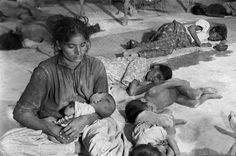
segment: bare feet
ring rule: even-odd
[[[216,93],[205,93],[207,94],[203,94],[198,101],[197,99],[196,101],[197,101],[195,105],[194,104],[195,109],[197,107],[206,101],[206,100],[211,99],[221,99],[222,97],[220,94]]]
[[[214,94],[218,93],[217,89],[210,87],[207,87],[203,88],[199,88],[202,92],[204,94]]]
[[[203,93],[202,88],[200,89],[195,89],[193,93],[192,94],[193,99],[196,100],[200,98]]]

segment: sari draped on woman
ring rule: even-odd
[[[175,20],[173,22],[164,24],[158,29],[154,31],[156,32],[148,39],[148,41],[141,43],[137,45],[142,50],[138,51],[138,55],[141,57],[147,58],[151,58],[161,56],[165,56],[172,53],[175,49],[183,48],[192,46],[191,38],[187,32],[187,31],[183,24],[180,23]]]

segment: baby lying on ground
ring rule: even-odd
[[[134,123],[135,127],[132,133],[132,137],[134,144],[134,148],[130,154],[130,156],[137,156],[141,153],[146,156],[152,156],[152,154],[156,156],[166,156],[164,155],[171,156],[176,156],[180,154],[180,152],[176,142],[174,138],[175,134],[175,125],[181,124],[185,124],[187,121],[179,119],[174,119],[170,110],[166,110],[159,114],[155,113],[155,108],[150,106],[145,102],[139,99],[131,101],[127,104],[125,110],[126,116],[129,122]]]

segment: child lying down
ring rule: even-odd
[[[145,81],[141,82],[137,80],[134,80],[131,82],[127,91],[129,95],[137,95],[145,93],[144,98],[147,102],[154,104],[158,110],[160,110],[173,104],[173,103],[177,103],[181,105],[193,108],[197,107],[209,99],[219,99],[223,97],[219,94],[215,88],[210,87],[196,88],[196,89],[191,87],[189,81],[183,80],[176,78],[172,78],[172,72],[171,68],[165,65],[161,64],[155,64],[150,67],[150,71],[147,73]]]
[[[142,154],[147,156],[151,156],[151,153],[156,156],[176,156],[180,154],[178,146],[174,138],[175,134],[175,125],[184,124],[187,122],[181,119],[174,119],[171,110],[166,110],[161,113],[156,113],[155,108],[151,107],[145,102],[139,99],[131,101],[127,104],[125,110],[126,116],[129,122],[134,123],[135,127],[132,133],[132,137],[134,144],[134,148],[130,154],[130,156],[137,156],[142,153]]]

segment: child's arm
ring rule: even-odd
[[[144,84],[140,84],[140,82],[138,80],[134,79],[130,84],[127,90],[128,95],[131,96],[139,95],[147,91],[151,88],[157,85],[162,84],[160,83],[153,83],[155,82]]]
[[[173,151],[174,151],[175,155],[176,156],[180,155],[180,151],[177,144],[175,140],[172,136],[167,135],[167,140],[170,147]]]

